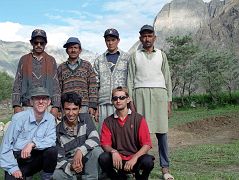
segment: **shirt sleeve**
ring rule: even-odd
[[[88,117],[86,121],[86,129],[87,127],[86,134],[87,138],[84,144],[83,144],[79,147],[78,148],[82,153],[84,157],[90,150],[92,150],[94,147],[99,146],[99,135],[92,120],[89,116],[88,114]]]
[[[136,69],[135,58],[134,54],[132,54],[129,60],[128,70],[127,85],[129,92],[129,96],[133,98],[134,101],[134,98],[135,100],[133,91],[134,89],[134,83],[135,73]]]
[[[162,51],[163,60],[162,69],[162,73],[164,74],[166,89],[167,87],[168,101],[170,101],[171,103],[172,99],[172,84],[171,80],[170,69],[168,63],[167,57],[165,53],[163,52]]]
[[[19,61],[17,70],[13,86],[12,100],[12,104],[13,108],[15,106],[21,106],[21,99],[22,83],[22,59],[19,60],[21,61]]]
[[[150,145],[148,146],[152,147],[152,142],[150,136],[150,134],[147,123],[145,119],[146,118],[142,118],[139,129],[139,141],[141,146],[146,145]]]
[[[0,149],[0,167],[2,168],[9,173],[12,174],[14,171],[19,170],[18,164],[16,159],[15,158],[13,154],[13,148],[14,142],[16,139],[18,135],[17,134],[19,131],[15,128],[19,126],[20,125],[16,125],[16,120],[12,119],[12,120],[4,136]]]
[[[101,133],[100,140],[100,144],[103,146],[107,146],[105,145],[112,146],[112,141],[111,139],[112,135],[108,127],[104,121],[103,123]]]
[[[53,90],[52,103],[53,107],[55,107],[59,108],[60,106],[60,97],[61,91],[58,78],[57,69],[57,65],[55,60],[53,57]]]
[[[97,106],[98,98],[97,100],[98,94],[98,86],[97,88],[98,84],[97,86],[96,74],[91,65],[89,65],[89,75],[88,79],[89,89],[88,88],[89,94],[89,107],[92,108],[96,109],[97,107]]]

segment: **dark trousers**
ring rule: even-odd
[[[36,173],[42,170],[46,173],[53,173],[55,169],[57,162],[57,148],[55,147],[51,147],[43,150],[36,150],[34,149],[32,150],[30,158],[24,159],[21,158],[21,151],[15,151],[14,154],[15,158],[17,159],[18,165],[23,175],[24,179],[27,177],[32,176]],[[7,173],[6,171],[5,174],[5,180],[14,180],[17,179]]]
[[[168,146],[167,133],[162,134],[158,133],[156,133],[156,135],[158,142],[158,149],[159,157],[160,165],[161,167],[165,167],[168,168],[169,166],[169,161],[168,150]]]
[[[134,166],[132,172],[136,174],[135,175],[136,180],[147,180],[151,171],[154,167],[154,156],[148,155],[149,154],[145,154],[140,157],[139,157],[137,162]],[[108,152],[105,152],[101,154],[99,158],[99,163],[102,169],[110,178],[115,180],[116,179],[126,179],[126,176],[125,176],[128,172],[121,170],[116,171],[116,170],[113,166],[112,154]],[[123,169],[126,162],[127,161],[123,161]]]

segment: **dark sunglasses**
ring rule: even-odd
[[[123,100],[124,100],[128,97],[126,96],[113,96],[112,99],[113,101],[117,101],[118,99]]]
[[[34,41],[33,43],[34,45],[38,45],[40,43],[41,46],[45,45],[45,42],[43,41]]]

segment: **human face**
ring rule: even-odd
[[[34,38],[31,42],[31,43],[33,47],[33,52],[35,55],[39,55],[43,53],[46,45],[46,43],[44,39],[45,38],[39,37]]]
[[[108,36],[105,37],[105,42],[109,52],[111,53],[115,53],[116,52],[118,48],[118,44],[120,41],[121,40],[116,37]]]
[[[114,107],[118,110],[122,110],[127,109],[127,105],[130,101],[130,98],[126,96],[125,92],[121,91],[116,91],[113,95],[112,100]]]
[[[75,44],[73,45],[69,45],[71,46],[67,47],[66,51],[69,56],[69,60],[72,61],[73,61],[79,58],[79,56],[81,52],[81,46],[80,48],[79,44]]]
[[[37,97],[32,97],[30,101],[30,102],[33,107],[34,112],[38,114],[40,114],[44,113],[48,106],[50,105],[51,101],[49,97],[47,96],[35,96]]]
[[[154,33],[154,32],[145,31],[141,33],[140,40],[142,44],[144,49],[149,50],[147,49],[151,49],[153,48],[156,37]]]
[[[64,105],[64,113],[66,117],[69,124],[75,123],[77,120],[79,115],[80,109],[81,108],[73,103],[65,102]]]

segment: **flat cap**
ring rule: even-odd
[[[140,34],[144,31],[149,31],[154,32],[154,30],[153,26],[147,24],[143,26],[142,26],[139,32]]]
[[[119,38],[119,34],[117,30],[113,28],[109,28],[111,29],[107,29],[104,34],[104,37],[109,36],[114,36],[118,38]]]
[[[81,45],[81,43],[79,39],[75,37],[70,37],[64,45],[63,48],[68,48],[70,45],[79,44],[80,47]]]
[[[35,87],[37,88],[33,88],[30,92],[30,97],[42,96],[46,96],[50,97],[49,91],[45,88],[43,87]]]
[[[44,30],[38,29],[35,29],[32,33],[31,38],[30,42],[31,41],[35,38],[38,37],[42,37],[46,42],[47,44],[47,39],[46,32]]]

